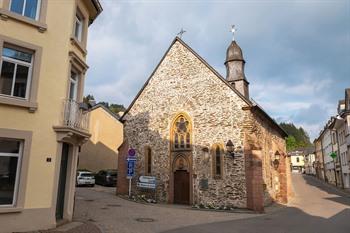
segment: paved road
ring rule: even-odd
[[[350,195],[338,191],[334,188],[326,185],[317,180],[313,177],[296,174],[292,176],[295,193],[295,198],[289,207],[262,216],[246,219],[220,222],[191,226],[168,231],[165,233],[211,233],[215,232],[226,233],[234,233],[238,232],[253,233],[344,233],[350,233]]]
[[[223,213],[191,210],[187,207],[181,206],[157,205],[146,205],[135,203],[119,198],[114,195],[114,189],[97,186],[94,188],[79,188],[76,195],[75,221],[86,221],[91,222],[97,225],[106,233],[227,233],[266,233],[350,233],[350,195],[338,191],[334,188],[326,185],[312,177],[299,175],[293,175],[293,183],[295,191],[295,198],[288,208],[269,209],[267,214],[259,215],[248,213]],[[155,222],[138,222],[137,218],[152,218]]]
[[[237,219],[259,216],[248,211],[242,211],[242,213],[233,213],[193,210],[188,206],[166,205],[156,204],[149,205],[132,202],[115,196],[115,188],[111,188],[96,186],[93,188],[77,188],[75,212],[74,215],[74,221],[83,222],[89,222],[96,225],[106,233],[158,233],[187,226],[226,221]],[[140,222],[139,220],[152,220],[152,222]]]

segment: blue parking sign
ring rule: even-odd
[[[136,159],[132,158],[128,158],[127,161],[127,177],[128,179],[132,179],[132,178],[134,175],[134,171],[135,167]]]

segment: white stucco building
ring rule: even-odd
[[[340,175],[341,181],[341,186],[346,189],[350,189],[350,177],[349,160],[350,160],[349,156],[350,146],[349,127],[350,121],[349,123],[350,99],[350,94],[349,96],[350,89],[345,89],[345,99],[339,101],[338,108],[338,115],[333,121],[331,127],[335,135],[337,150],[337,159],[339,162],[339,168],[341,176]]]
[[[324,162],[325,176],[326,182],[336,185],[337,183],[335,172],[335,164],[334,160],[331,156],[331,155],[333,151],[332,136],[331,131],[329,128],[329,124],[327,124],[327,125],[322,132],[320,136],[323,154],[324,158]]]
[[[304,161],[305,173],[309,175],[316,175],[315,163],[316,159],[315,152],[314,148],[309,148],[304,151]]]

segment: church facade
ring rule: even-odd
[[[154,71],[144,85],[121,119],[124,125],[124,142],[119,149],[118,164],[118,181],[117,194],[128,194],[128,181],[126,177],[126,161],[128,148],[136,149],[136,174],[132,182],[132,195],[142,195],[145,190],[138,188],[136,184],[139,176],[153,176],[157,178],[156,199],[161,202],[219,207],[249,208],[258,211],[263,211],[264,206],[274,201],[286,203],[290,194],[290,174],[285,142],[286,133],[270,118],[266,112],[249,98],[249,84],[244,74],[244,61],[241,49],[234,40],[227,49],[226,59],[227,77],[225,79],[183,41],[176,37]]]

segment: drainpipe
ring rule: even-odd
[[[327,184],[328,182],[328,180],[326,174],[326,168],[324,160],[323,146],[322,139],[320,140],[321,144],[321,150],[323,165],[324,175],[324,179]]]
[[[337,130],[336,131],[336,137],[338,150],[338,154],[337,155],[339,156],[340,166],[340,171],[341,175],[340,173],[341,181],[341,185],[344,190],[343,172],[342,171],[342,162],[340,154],[340,147],[338,135]]]
[[[336,164],[334,158],[333,160],[334,168],[335,182],[335,186],[337,187],[338,186],[337,177]]]

